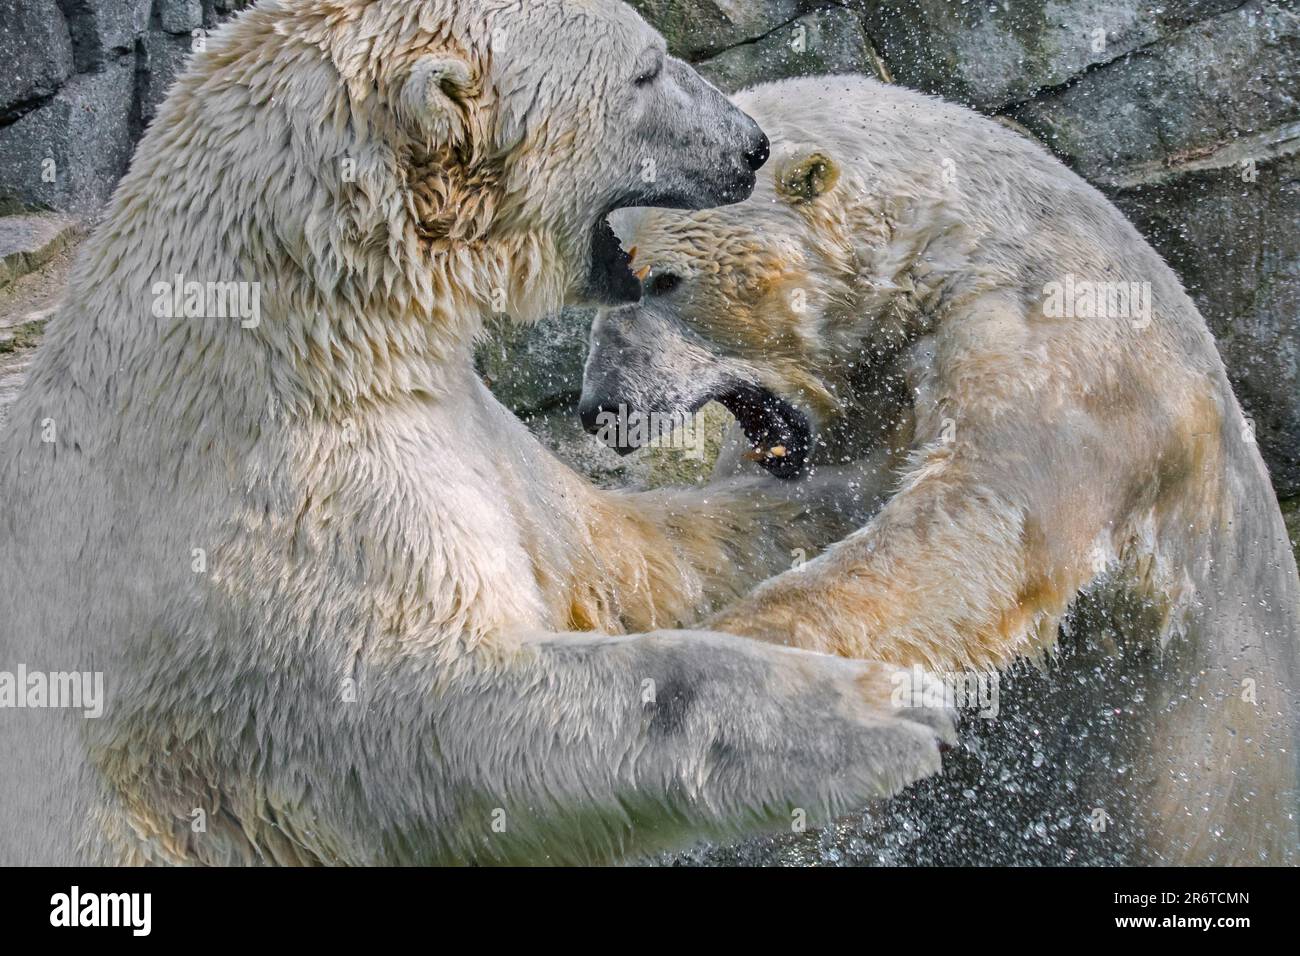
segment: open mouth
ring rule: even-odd
[[[621,246],[617,237],[608,221],[607,215],[597,219],[592,231],[590,243],[590,262],[587,297],[593,303],[612,306],[639,301],[642,294],[642,283],[631,268],[631,259]]]
[[[608,220],[609,215],[622,208],[648,207],[695,210],[741,202],[751,195],[756,183],[756,174],[747,168],[724,187],[705,190],[698,196],[667,190],[658,190],[648,193],[622,194],[593,225],[590,238],[590,264],[587,283],[586,298],[591,304],[613,306],[639,301],[642,294],[642,283],[630,267],[631,259],[621,246]]]
[[[759,386],[747,383],[734,386],[713,397],[734,415],[752,446],[747,456],[779,479],[793,479],[801,473],[806,463],[811,443],[811,428],[804,414],[771,392]]]
[[[706,394],[690,405],[672,413],[648,412],[622,404],[617,407],[594,403],[580,411],[584,428],[620,454],[625,456],[667,434],[680,423],[682,414],[693,414],[710,401],[717,401],[729,411],[741,426],[751,446],[746,457],[758,463],[776,478],[787,479],[798,477],[806,464],[812,441],[811,427],[806,416],[787,402],[766,389],[754,384],[742,383]]]

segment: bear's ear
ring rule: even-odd
[[[776,193],[793,204],[809,203],[833,189],[840,176],[840,168],[829,155],[822,150],[804,147],[795,149],[777,161],[775,172]]]
[[[466,59],[453,53],[425,55],[415,62],[402,88],[397,107],[402,120],[434,147],[459,145],[466,134],[467,103],[476,94],[477,80],[472,66]]]

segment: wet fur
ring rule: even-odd
[[[643,149],[662,151],[662,181],[699,189],[753,125],[683,64],[668,60],[660,88],[640,95],[629,70],[660,38],[624,4],[551,0],[265,0],[215,32],[163,105],[97,232],[86,244],[0,445],[0,669],[103,671],[109,699],[98,721],[65,711],[0,709],[0,863],[230,863],[601,862],[706,836],[781,828],[797,806],[824,818],[939,769],[938,740],[949,732],[944,712],[897,714],[887,699],[889,670],[709,632],[648,631],[692,618],[779,568],[789,548],[834,526],[833,489],[799,493],[764,480],[639,498],[598,492],[546,452],[476,378],[471,347],[500,290],[514,319],[527,320],[583,293],[592,224],[638,171]],[[262,281],[262,322],[157,318],[150,309],[152,284],[180,273],[195,281]],[[773,509],[788,533],[760,527],[756,507]],[[494,54],[495,29],[516,40]]]
[[[694,214],[655,210],[625,214],[619,230],[644,267],[686,277],[674,295],[604,314],[595,325],[587,382],[634,407],[687,405],[711,381],[752,380],[807,411],[818,422],[820,462],[875,454],[883,507],[869,523],[808,565],[775,578],[708,621],[710,627],[790,646],[943,671],[1002,670],[1058,652],[1060,623],[1085,595],[1108,611],[1091,634],[1120,657],[1146,660],[1129,707],[1135,728],[1121,758],[1077,775],[1098,806],[1124,808],[1126,859],[1150,863],[1296,863],[1298,698],[1300,675],[1300,588],[1285,528],[1266,472],[1204,321],[1170,269],[1108,201],[1034,143],[971,111],[861,77],[830,77],[765,84],[735,97],[774,141],[771,171],[744,205]],[[1083,279],[1150,282],[1154,316],[1146,329],[1120,319],[1055,318],[1044,314],[1044,286],[1071,273]],[[817,196],[783,186],[783,173],[820,151],[839,165],[838,181]],[[808,309],[792,308],[790,290],[804,290]]]

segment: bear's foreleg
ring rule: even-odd
[[[892,793],[940,768],[939,743],[952,737],[951,716],[943,709],[908,709],[904,717],[890,706],[891,668],[784,649],[723,635],[700,632],[660,632],[637,636],[543,635],[458,668],[440,681],[413,656],[402,664],[368,670],[375,685],[361,688],[368,713],[361,730],[370,736],[362,748],[372,773],[358,777],[359,787],[372,793],[370,810],[386,832],[434,835],[437,849],[406,840],[398,847],[430,858],[498,862],[604,862],[705,837],[787,827],[828,817]]]
[[[961,488],[939,476],[923,480],[898,495],[865,527],[808,564],[776,577],[707,621],[710,628],[807,649],[907,666],[915,663],[938,670],[998,668],[1032,648],[1038,617],[1062,609],[1048,601],[1040,602],[1032,592],[1021,540],[1025,525],[1024,513],[1006,501]]]
[[[646,492],[585,492],[586,502],[579,515],[586,529],[580,554],[590,554],[590,562],[576,565],[568,608],[569,628],[616,632],[690,626],[771,576],[802,564],[861,525],[879,503],[879,461],[868,475],[862,466],[822,467],[806,480],[791,483],[766,476],[736,476],[702,486],[665,488]]]

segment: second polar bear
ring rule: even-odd
[[[764,469],[795,477],[810,463],[873,454],[883,460],[882,507],[868,525],[815,561],[771,580],[708,622],[717,629],[842,655],[952,671],[1001,669],[1057,649],[1058,627],[1081,598],[1108,608],[1110,655],[1149,662],[1121,704],[1129,747],[1087,776],[1074,819],[1105,809],[1131,833],[1132,858],[1166,862],[1294,862],[1297,854],[1297,693],[1300,587],[1278,504],[1207,327],[1171,270],[1105,198],[1034,143],[966,109],[866,78],[838,76],[764,84],[734,98],[773,138],[773,159],[750,201],[701,213],[652,210],[624,212],[619,231],[646,280],[645,301],[605,311],[595,323],[581,410],[590,427],[611,410],[678,415],[719,399],[735,413]]]

